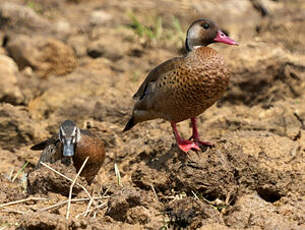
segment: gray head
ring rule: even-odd
[[[68,157],[70,157],[74,155],[75,145],[80,141],[81,137],[80,131],[79,129],[73,121],[69,120],[65,120],[61,125],[59,131],[59,139],[61,142],[63,146],[63,156]]]
[[[223,33],[217,26],[214,22],[208,19],[202,18],[204,19],[200,19],[193,22],[188,29],[185,43],[187,51],[188,52],[192,51],[194,48],[202,46],[206,46],[210,44],[215,42],[219,42],[224,43],[230,45],[238,45],[238,43],[233,40]]]

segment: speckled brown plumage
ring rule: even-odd
[[[74,154],[71,158],[73,159],[73,164],[78,172],[87,156],[89,158],[81,174],[80,175],[86,178],[88,184],[91,184],[101,167],[104,161],[106,155],[105,154],[104,145],[103,141],[86,130],[80,130],[80,137],[79,142],[75,143]],[[35,145],[30,148],[33,150],[43,150],[40,157],[37,167],[40,167],[40,162],[48,162],[53,163],[58,160],[62,160],[62,162],[66,163],[70,163],[70,157],[64,157],[63,154],[64,149],[64,145],[57,135],[45,141]]]
[[[222,56],[218,54],[215,50],[206,46],[214,42],[220,42],[232,45],[238,44],[222,33],[213,22],[207,19],[199,19],[191,24],[187,33],[186,44],[186,48],[188,52],[185,57],[177,57],[169,60],[159,65],[151,71],[134,96],[137,101],[134,106],[133,114],[126,126],[124,131],[128,130],[138,123],[144,121],[158,118],[162,118],[171,122],[178,145],[183,151],[187,151],[191,148],[199,149],[198,144],[210,144],[208,143],[199,141],[195,118],[216,102],[223,94],[228,86],[230,75],[224,63]],[[190,118],[192,118],[194,143],[187,141],[181,139],[176,128],[176,123]],[[182,145],[187,145],[186,149]]]
[[[219,99],[223,94],[229,83],[229,73],[224,64],[223,58],[212,49],[207,47],[200,47],[185,57],[172,59],[167,63],[171,65],[173,61],[176,66],[159,75],[158,79],[153,84],[154,92],[142,100],[139,100],[135,105],[134,110],[145,111],[146,115],[142,117],[146,120],[157,118],[162,118],[169,121],[179,122],[192,117],[195,117],[202,113]]]

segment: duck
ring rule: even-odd
[[[66,120],[62,122],[59,128],[58,134],[31,147],[31,150],[43,150],[42,152],[36,168],[38,168],[41,166],[41,162],[46,162],[53,163],[57,161],[57,160],[61,160],[63,164],[69,165],[73,160],[73,164],[78,172],[83,163],[88,156],[89,158],[83,170],[80,175],[85,178],[89,185],[93,180],[98,173],[105,159],[106,153],[105,155],[104,143],[101,139],[92,134],[90,131],[81,129],[78,128],[74,121]]]
[[[178,147],[184,152],[192,150],[200,150],[201,145],[210,147],[214,145],[207,141],[201,141],[198,132],[196,118],[222,97],[228,87],[230,76],[230,72],[226,66],[223,57],[214,49],[206,46],[215,43],[223,43],[229,45],[238,45],[238,43],[225,34],[212,20],[205,18],[201,18],[192,22],[187,31],[185,42],[186,55],[169,59],[152,69],[147,76],[134,95],[135,103],[133,109],[132,114],[123,131],[124,132],[129,130],[139,123],[146,121],[160,118],[170,122]],[[192,131],[192,137],[188,140],[184,140],[178,132],[176,124],[187,119],[191,119]]]

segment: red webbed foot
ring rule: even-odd
[[[195,139],[195,143],[198,143],[200,145],[209,147],[213,147],[216,146],[212,143],[207,141],[202,141],[198,140],[196,141]]]
[[[177,141],[178,146],[182,151],[187,152],[191,150],[200,150],[200,146],[199,148],[198,144],[197,144],[192,141],[186,140],[182,140],[178,143]]]
[[[213,147],[216,146],[212,143],[208,141],[200,141],[200,140],[195,138],[192,136],[188,139],[190,140],[194,140],[194,144],[195,143],[198,145],[209,147]]]

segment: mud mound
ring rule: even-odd
[[[305,86],[304,82],[305,76],[305,65],[301,61],[305,56],[301,55],[296,57],[288,50],[275,46],[266,45],[264,42],[252,42],[241,45],[240,49],[247,49],[242,55],[236,53],[242,50],[235,51],[229,55],[235,57],[227,62],[231,65],[234,66],[235,72],[232,73],[231,84],[230,88],[225,97],[220,101],[225,102],[229,102],[233,104],[244,104],[248,106],[253,106],[259,104],[265,106],[270,106],[273,102],[290,98],[299,98],[304,90]],[[251,58],[251,62],[247,61]]]
[[[64,196],[69,196],[70,187],[72,182],[71,181],[56,173],[42,166],[29,174],[28,179],[28,191],[31,195],[37,193],[46,195],[50,192],[62,194]],[[51,168],[73,180],[77,174],[75,169],[72,163],[68,166],[58,161],[52,164],[48,164]],[[76,196],[82,189],[77,183],[73,188],[73,195]],[[86,180],[80,177],[77,182],[82,184],[87,185]]]
[[[218,230],[305,229],[305,159],[305,69],[304,4],[302,0],[289,1],[253,0],[202,1],[142,0],[110,1],[54,0],[36,1],[13,0],[0,2],[0,81],[0,184],[0,229],[187,229]],[[186,30],[191,21],[200,17],[210,17],[241,46],[235,47],[218,44],[211,44],[224,58],[232,73],[230,87],[222,100],[198,117],[199,137],[214,143],[215,147],[185,154],[177,148],[169,123],[162,120],[154,120],[138,124],[130,131],[121,133],[130,115],[133,103],[132,96],[150,70],[163,61],[182,54]],[[74,120],[80,128],[89,129],[105,142],[106,159],[90,187],[80,176],[74,188],[68,217],[68,198],[71,182],[43,166],[35,170],[40,154],[31,150],[31,146],[57,133],[59,124],[66,119]],[[76,175],[74,167],[56,162],[50,166],[73,180]],[[177,125],[182,137],[188,139],[192,133],[188,120]]]
[[[0,201],[4,203],[16,200],[18,200],[26,198],[28,196],[26,192],[26,177],[25,180],[23,181],[22,181],[18,179],[17,180],[13,182],[12,179],[14,178],[11,178],[11,180],[3,175],[1,173],[0,176],[0,180],[1,184],[3,187],[0,192]]]
[[[169,218],[169,226],[177,229],[184,228],[197,229],[204,225],[211,223],[223,223],[220,213],[213,206],[203,202],[198,199],[186,197],[187,198],[179,198],[168,203],[165,208],[165,212]]]

